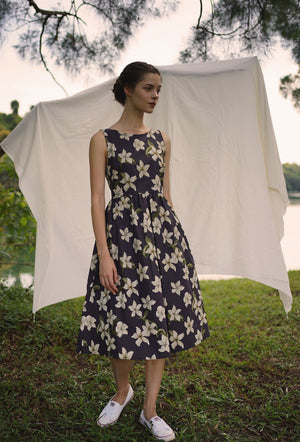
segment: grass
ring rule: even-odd
[[[201,285],[212,336],[195,349],[172,356],[167,362],[158,402],[158,413],[177,431],[177,441],[300,441],[298,404],[299,368],[297,357],[299,353],[299,313],[300,271],[291,271],[289,276],[294,299],[293,307],[287,319],[277,293],[274,289],[246,279],[237,279],[218,281],[203,281]],[[95,423],[95,419],[115,391],[109,359],[93,355],[78,355],[75,351],[83,298],[68,301],[45,308],[38,312],[34,323],[31,315],[32,291],[16,287],[10,288],[0,285],[1,305],[0,309],[1,359],[0,377],[1,381],[0,440],[27,441],[149,441],[154,440],[138,422],[138,416],[142,406],[144,391],[143,362],[135,362],[130,381],[135,389],[135,398],[126,408],[115,426],[101,430]]]

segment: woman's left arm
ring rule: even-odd
[[[163,183],[163,193],[165,197],[168,201],[172,208],[173,208],[173,204],[171,199],[170,190],[170,181],[169,168],[171,152],[171,142],[169,136],[164,133],[162,133],[163,138],[165,146],[165,167]]]

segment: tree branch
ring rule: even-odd
[[[47,21],[49,17],[46,17],[43,22],[42,30],[40,34],[39,45],[39,52],[41,60],[46,70],[51,76],[52,78],[55,82],[64,92],[67,97],[68,97],[68,94],[64,87],[59,83],[50,69],[49,69],[47,64],[44,58],[42,51],[42,41],[45,28]]]
[[[202,18],[203,9],[203,5],[202,0],[200,0],[200,11],[198,21],[196,27],[196,29],[199,29],[200,25],[201,18]]]

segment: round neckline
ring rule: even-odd
[[[119,133],[122,134],[131,136],[142,135],[146,135],[150,133],[153,129],[148,130],[147,132],[141,133],[130,133],[118,130],[117,129],[107,128],[106,130],[114,131]]]

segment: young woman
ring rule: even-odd
[[[93,353],[110,356],[117,389],[116,393],[100,414],[97,423],[102,427],[116,423],[124,407],[133,397],[134,393],[129,381],[133,360],[145,360],[145,400],[140,416],[140,422],[151,430],[153,436],[160,440],[169,441],[175,439],[175,433],[156,413],[156,403],[164,368],[165,359],[172,353],[193,347],[209,336],[209,332],[198,279],[188,241],[173,207],[169,184],[169,166],[171,147],[169,136],[159,131],[146,127],[143,121],[144,113],[152,113],[158,101],[162,82],[160,73],[154,66],[141,62],[134,62],[125,67],[113,87],[115,98],[124,108],[120,119],[110,127],[93,135],[90,142],[90,166],[92,217],[95,239],[95,243],[89,275],[79,334],[77,351],[81,353]],[[112,197],[105,209],[105,176],[111,189]]]

